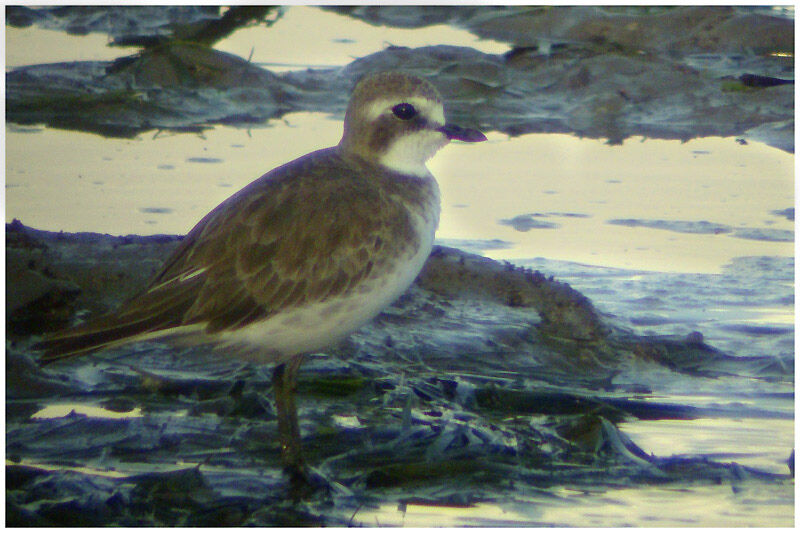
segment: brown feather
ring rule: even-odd
[[[412,255],[420,246],[407,205],[422,216],[434,216],[426,212],[433,185],[430,180],[398,174],[393,175],[356,156],[343,156],[337,146],[309,154],[274,170],[245,187],[205,216],[189,233],[145,291],[128,301],[117,311],[49,337],[37,347],[45,349],[45,361],[91,352],[142,334],[193,324],[205,325],[208,334],[253,323],[288,308],[351,292],[366,278],[384,275],[392,268],[398,256]],[[387,242],[397,243],[397,247],[386,247]]]

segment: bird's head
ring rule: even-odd
[[[340,145],[340,149],[404,174],[427,175],[426,161],[451,140],[478,142],[486,139],[482,132],[446,123],[441,97],[433,85],[418,77],[398,72],[385,72],[368,76],[357,84],[353,92],[345,115],[343,136]]]

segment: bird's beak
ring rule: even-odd
[[[479,142],[487,140],[486,136],[481,132],[474,129],[464,128],[460,126],[452,124],[447,124],[437,129],[450,140],[458,140],[466,142]]]

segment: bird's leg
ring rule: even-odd
[[[296,375],[302,360],[302,356],[297,356],[289,361],[276,366],[273,372],[273,386],[276,403],[281,458],[284,466],[293,478],[297,476],[303,476],[302,466],[303,462],[299,426],[295,401]]]

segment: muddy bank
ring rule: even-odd
[[[782,230],[771,228],[733,228],[732,226],[705,221],[644,220],[636,219],[611,219],[606,223],[629,227],[643,227],[683,233],[714,234],[729,234],[735,238],[779,242],[794,242],[794,232],[790,230]]]
[[[85,35],[91,33],[107,34],[111,40],[109,46],[152,46],[171,40],[212,43],[224,37],[235,29],[256,24],[270,25],[281,16],[281,9],[274,6],[234,6],[223,11],[217,6],[114,6],[50,6],[31,8],[24,6],[9,6],[6,12],[6,23],[12,27],[25,28],[34,25],[47,29],[61,31],[74,35]]]
[[[77,62],[19,67],[7,73],[7,120],[20,124],[35,123],[125,137],[156,129],[199,131],[220,123],[252,128],[295,111],[321,111],[340,117],[353,82],[367,72],[399,68],[430,78],[444,94],[450,116],[468,125],[513,135],[546,132],[570,133],[619,143],[631,136],[686,140],[700,136],[741,136],[793,151],[793,21],[736,7],[679,7],[670,9],[563,7],[550,8],[363,6],[338,10],[371,23],[415,27],[441,22],[465,28],[477,35],[509,43],[513,50],[503,55],[485,54],[469,48],[440,45],[411,49],[391,46],[340,68],[297,71],[275,74],[244,59],[211,49],[206,42],[164,38],[164,34],[186,35],[174,26],[153,24],[152,15],[133,33],[158,35],[157,44],[116,62]],[[11,13],[34,24],[74,23],[75,13],[58,18],[52,9],[37,17],[38,9]],[[193,11],[182,16],[210,17],[209,11]],[[82,22],[93,31],[101,31],[102,25]],[[102,21],[101,7],[93,17]],[[116,28],[115,39],[124,39]]]
[[[673,53],[724,52],[745,53],[748,48],[758,54],[774,52],[793,52],[793,22],[766,8],[715,6],[482,6],[449,7],[443,6],[347,6],[324,8],[358,18],[371,24],[415,28],[439,24],[450,24],[468,29],[482,37],[512,43],[516,48],[529,47],[542,48],[552,44],[559,45],[578,42],[601,44],[630,49],[664,51]]]
[[[565,484],[586,489],[657,484],[730,484],[732,488],[766,484],[785,491],[790,474],[771,474],[705,457],[656,457],[645,453],[616,426],[623,421],[735,416],[719,406],[698,407],[654,400],[657,389],[635,378],[651,371],[706,380],[733,375],[775,379],[754,374],[756,358],[732,358],[706,344],[700,332],[684,337],[641,337],[616,325],[579,292],[543,274],[438,246],[414,286],[400,300],[341,345],[308,359],[299,378],[299,404],[303,438],[309,461],[330,486],[302,505],[288,502],[280,468],[268,368],[238,364],[199,346],[185,350],[152,341],[41,369],[28,347],[42,330],[112,307],[143,285],[180,239],[174,236],[126,237],[36,231],[17,222],[6,227],[8,331],[15,334],[7,347],[7,513],[9,525],[359,525],[355,512],[388,501],[470,506],[530,490],[545,494]],[[735,417],[781,417],[757,406],[737,405]]]

